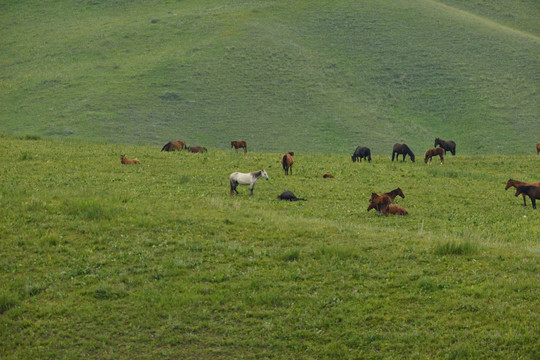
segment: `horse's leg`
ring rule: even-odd
[[[293,173],[292,168],[292,164],[290,167],[291,176]]]
[[[528,197],[530,197],[533,209],[536,209],[536,201],[534,197],[530,196]]]
[[[443,155],[440,155],[441,164],[442,166],[444,162],[444,158]]]
[[[253,191],[254,185],[253,183],[250,187],[250,196],[253,196]]]
[[[392,152],[392,161],[393,163],[394,159],[395,152]]]
[[[523,193],[522,196],[523,196],[524,206],[526,206],[526,194]]]

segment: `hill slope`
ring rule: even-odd
[[[0,13],[2,34],[0,130],[14,135],[35,134],[43,136],[158,145],[180,137],[189,143],[224,148],[231,139],[246,139],[253,149],[272,151],[350,152],[359,144],[370,146],[376,154],[388,155],[393,142],[406,142],[419,152],[432,145],[434,136],[455,139],[460,153],[500,153],[531,152],[540,132],[540,97],[538,92],[540,61],[540,31],[534,19],[540,18],[540,10],[536,2],[492,2],[491,6],[460,1],[394,1],[386,3],[371,1],[275,1],[271,2],[169,1],[163,2],[47,1],[29,5],[19,1],[3,2]]]

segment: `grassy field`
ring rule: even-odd
[[[35,2],[7,0],[0,3],[0,52],[0,131],[11,136],[38,135],[44,138],[64,138],[97,142],[118,142],[135,145],[159,145],[181,137],[190,144],[225,149],[231,140],[246,139],[254,151],[279,152],[282,148],[311,153],[349,153],[358,145],[370,146],[375,154],[387,156],[394,142],[406,142],[414,149],[425,149],[437,137],[456,140],[461,154],[531,154],[539,137],[540,94],[538,90],[540,61],[540,8],[537,1],[404,0],[387,2],[375,1],[219,1],[45,1]]]
[[[296,154],[293,176],[286,177],[278,162],[280,153],[237,153],[210,148],[208,154],[162,153],[157,146],[97,145],[65,141],[21,140],[5,137],[0,139],[0,350],[2,359],[69,358],[129,359],[302,358],[350,358],[537,359],[539,355],[539,263],[540,213],[503,188],[509,177],[532,182],[540,180],[537,155],[487,156],[448,156],[444,165],[404,162],[391,162],[389,157],[375,156],[372,163],[352,163],[349,155]],[[366,211],[371,191],[384,192],[400,186],[407,197],[397,201],[410,212],[406,217],[382,216]],[[251,171],[265,168],[271,180],[258,182],[250,199],[248,187],[239,188],[240,196],[228,195],[228,175],[234,171]],[[308,201],[292,203],[279,201],[275,197],[287,188]],[[142,166],[121,166],[119,154],[140,158]],[[322,179],[324,171],[335,175],[335,179]]]

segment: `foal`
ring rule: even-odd
[[[514,179],[509,179],[506,184],[505,189],[506,190],[511,187],[515,187],[517,189],[518,186],[536,186],[540,187],[540,182],[532,183],[527,183],[522,181],[512,180]],[[526,194],[522,194],[524,203],[524,206],[526,206]]]
[[[524,194],[528,195],[531,201],[533,209],[536,209],[536,199],[540,199],[540,187],[536,186],[517,186],[515,196],[517,196],[520,194]]]
[[[120,155],[121,157],[121,163],[124,164],[141,164],[141,163],[137,158],[133,159],[128,159],[124,156],[126,155]]]
[[[444,162],[444,155],[446,151],[445,149],[441,147],[437,147],[437,148],[428,149],[425,154],[424,161],[427,165],[428,163],[431,165],[432,157],[439,155],[441,162],[441,166]]]

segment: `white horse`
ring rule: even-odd
[[[249,173],[245,173],[235,172],[231,174],[229,178],[230,182],[230,194],[233,195],[233,190],[237,194],[239,193],[236,189],[238,185],[250,185],[250,196],[253,196],[253,190],[254,186],[257,181],[261,176],[268,180],[268,175],[264,169],[258,171]]]

